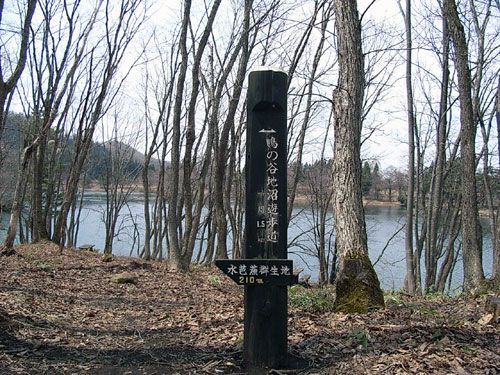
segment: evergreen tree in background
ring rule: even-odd
[[[361,183],[362,193],[363,196],[367,196],[369,193],[372,185],[372,181],[371,168],[368,162],[366,160],[365,162],[362,169]]]

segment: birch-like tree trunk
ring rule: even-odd
[[[335,285],[337,310],[349,312],[365,312],[372,308],[384,306],[384,301],[378,278],[368,256],[367,236],[361,190],[361,162],[360,153],[362,121],[362,111],[364,92],[364,62],[361,38],[361,27],[356,0],[335,0],[334,4],[339,61],[339,74],[338,83],[334,96],[334,130],[335,136],[333,170],[333,184],[334,218],[336,238],[336,244],[340,259]]]

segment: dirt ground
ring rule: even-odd
[[[243,290],[213,268],[197,267],[187,275],[168,271],[165,263],[115,257],[111,262],[103,262],[97,253],[67,250],[60,256],[56,247],[50,244],[18,246],[16,255],[0,258],[0,374],[245,374],[242,366]],[[272,374],[500,374],[500,334],[498,325],[489,322],[484,310],[484,298],[470,299],[451,299],[443,297],[412,299],[399,294],[386,296],[386,308],[363,315],[317,312],[293,306],[289,308],[289,353],[304,360],[306,367],[300,370],[268,370]],[[118,283],[117,276],[131,276],[131,283]]]

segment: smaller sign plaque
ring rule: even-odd
[[[293,261],[286,259],[240,259],[238,260],[216,260],[215,263],[217,267],[239,285],[275,285],[280,286],[293,285],[298,283],[298,275],[293,275]]]

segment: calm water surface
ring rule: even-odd
[[[405,257],[404,230],[398,231],[402,228],[405,218],[405,209],[398,207],[388,207],[370,206],[365,209],[367,227],[369,254],[372,262],[377,262],[375,268],[383,288],[387,290],[397,290],[402,288],[405,274]],[[313,255],[315,239],[310,230],[312,225],[312,212],[306,209],[296,211],[296,218],[292,221],[288,232],[289,242],[294,242],[300,246],[292,246],[289,250],[289,258],[293,259],[295,267],[304,268],[304,274],[311,274],[313,279],[317,279],[318,271],[318,262]],[[136,194],[127,207],[123,209],[113,248],[114,255],[137,256],[137,245],[133,248],[134,238],[134,231],[139,233],[141,241],[144,232],[143,207],[141,194]],[[103,219],[105,204],[104,196],[98,193],[86,194],[81,215],[78,239],[78,245],[87,244],[94,244],[97,249],[103,249],[105,230]],[[491,275],[491,238],[488,221],[482,218],[484,249],[483,254],[486,275]],[[458,261],[453,274],[452,285],[452,291],[460,286],[463,278],[461,261]],[[8,216],[5,212],[1,217],[0,228],[0,239],[4,239]],[[199,247],[194,251],[196,256]]]

